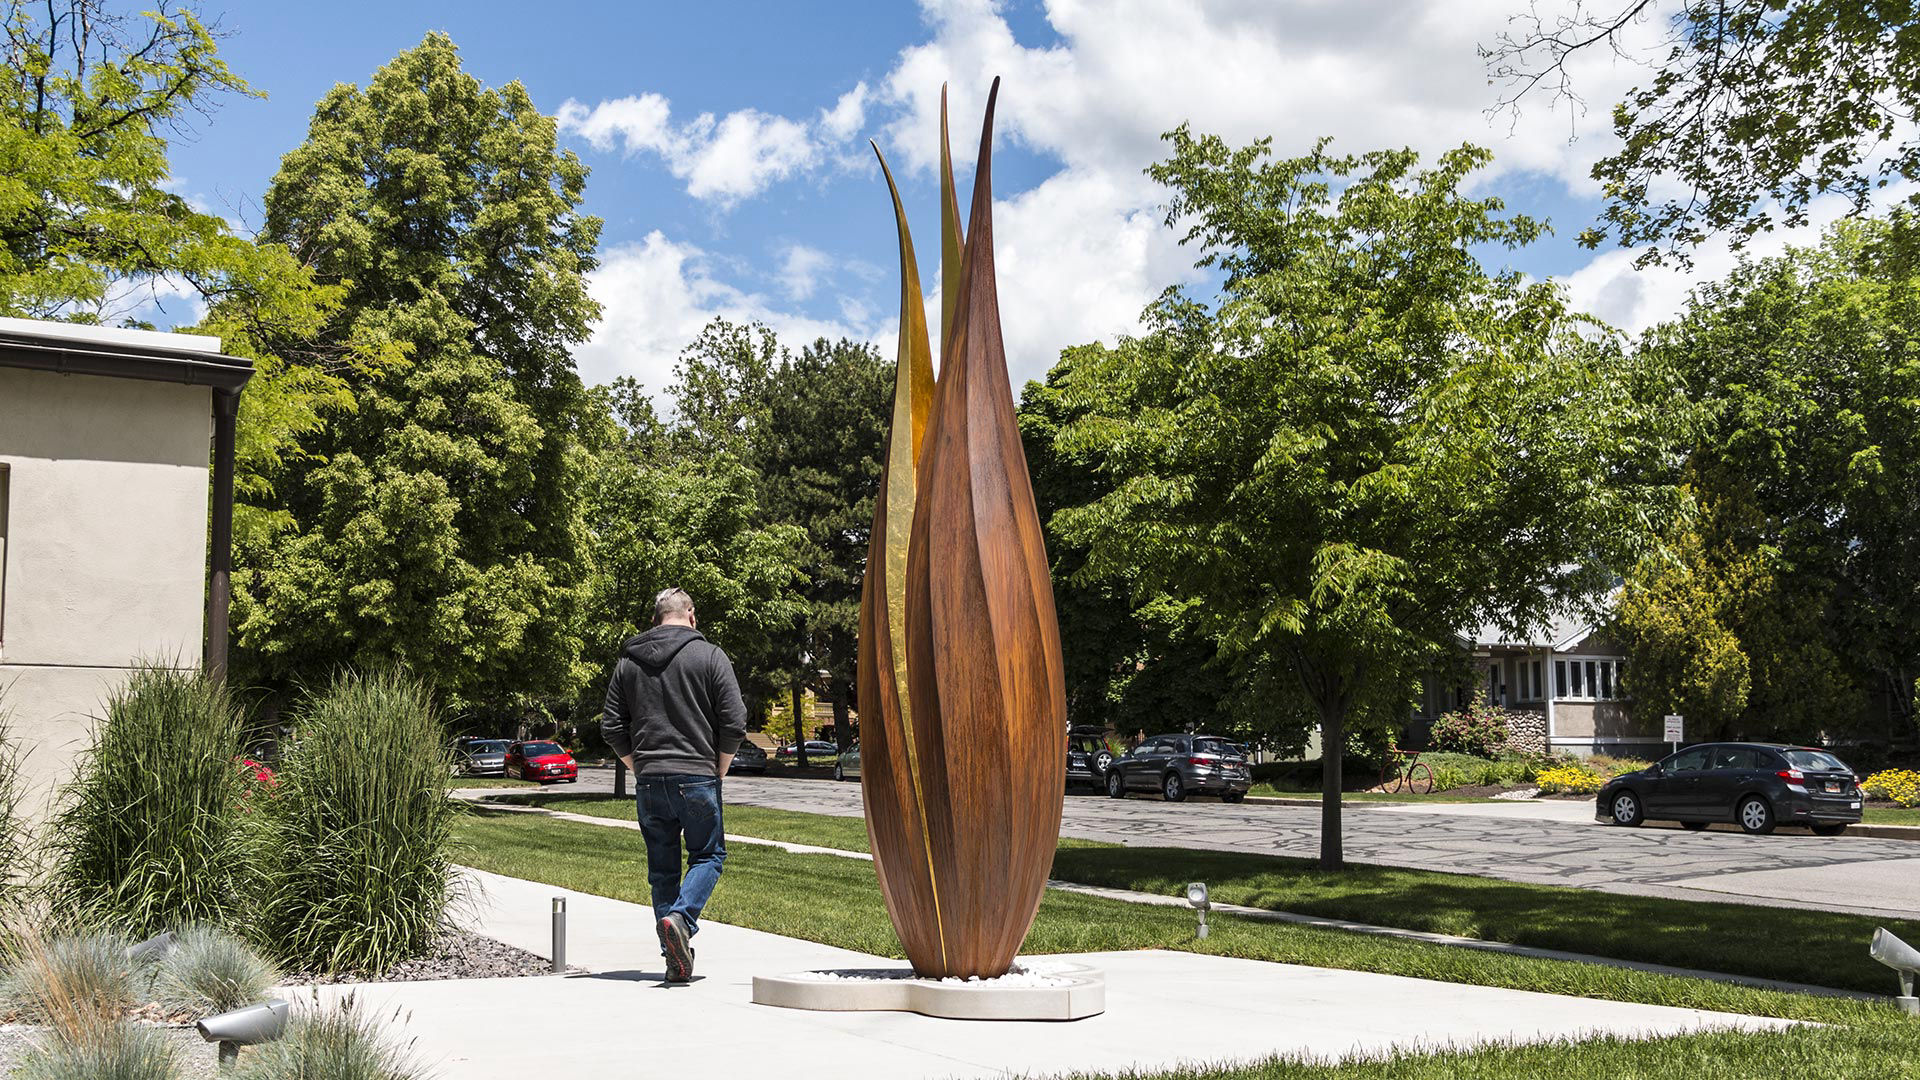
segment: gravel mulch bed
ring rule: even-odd
[[[192,1028],[166,1025],[161,1028],[177,1046],[184,1076],[190,1080],[217,1077],[217,1045],[203,1041]],[[9,1075],[22,1058],[45,1033],[45,1029],[26,1025],[0,1025],[0,1076]]]
[[[486,936],[462,930],[450,930],[442,934],[428,955],[398,964],[381,973],[320,974],[311,972],[289,972],[284,977],[284,985],[297,985],[496,978],[547,975],[551,973],[551,963],[546,959]]]

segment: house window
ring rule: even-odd
[[[1613,658],[1577,658],[1564,661],[1555,661],[1558,696],[1579,700],[1619,700],[1627,697],[1622,681],[1624,673],[1624,662]],[[1563,669],[1569,677],[1562,677]]]
[[[1563,698],[1569,696],[1568,672],[1566,662],[1562,660],[1554,662],[1555,676],[1556,697]]]
[[[1500,667],[1499,660],[1494,660],[1488,668],[1488,688],[1487,697],[1490,704],[1501,704],[1500,689]]]
[[[1542,700],[1545,696],[1543,677],[1543,662],[1538,660],[1522,662],[1522,666],[1530,672],[1530,678],[1526,680],[1528,691],[1526,700],[1533,701]]]

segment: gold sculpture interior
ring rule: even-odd
[[[997,977],[1009,970],[1037,910],[1058,839],[1065,770],[1065,696],[1059,633],[1040,523],[1017,426],[1002,338],[994,268],[990,163],[997,78],[988,99],[965,233],[952,177],[944,87],[941,112],[941,366],[936,381],[917,266],[900,193],[881,155],[898,228],[901,275],[900,337],[895,397],[862,597],[857,689],[862,720],[862,783],[870,842],[887,908],[915,971],[925,976]]]

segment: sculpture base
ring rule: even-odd
[[[803,972],[780,976],[755,976],[752,999],[756,1004],[820,1011],[907,1011],[938,1018],[970,1020],[1076,1020],[1104,1013],[1104,979],[1096,970],[1075,964],[1036,961],[1016,964],[1010,974],[994,979],[922,978],[906,967]]]
[[[1895,1003],[1899,1008],[1910,1015],[1920,1017],[1920,997],[1912,996],[1901,996],[1895,998]]]

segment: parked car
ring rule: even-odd
[[[1645,820],[1672,820],[1697,831],[1714,822],[1733,822],[1750,834],[1770,834],[1778,824],[1808,825],[1819,835],[1838,835],[1862,818],[1862,796],[1855,773],[1831,752],[1811,747],[1762,743],[1708,743],[1685,748],[1646,769],[1612,778],[1597,794],[1596,817],[1623,826],[1637,826]]]
[[[1158,791],[1166,801],[1179,802],[1191,794],[1218,795],[1224,802],[1241,803],[1251,785],[1250,771],[1244,749],[1228,739],[1201,734],[1169,734],[1149,738],[1125,755],[1113,760],[1104,777],[1108,796],[1123,799],[1129,790]]]
[[[1071,728],[1068,737],[1066,780],[1068,785],[1079,783],[1089,784],[1097,790],[1104,790],[1106,774],[1116,757],[1106,744],[1106,734],[1103,728]]]
[[[577,781],[577,764],[570,754],[553,741],[538,740],[511,743],[505,754],[505,774],[511,777],[524,780],[534,780],[543,784]]]
[[[858,780],[860,776],[860,752],[859,743],[855,742],[848,750],[838,755],[834,770],[834,777],[836,781]]]
[[[478,777],[502,777],[506,775],[506,756],[509,745],[508,740],[474,737],[463,737],[455,740],[452,750],[455,775]]]
[[[753,742],[741,741],[728,771],[729,775],[736,773],[765,773],[768,759],[766,751]]]
[[[829,758],[836,757],[840,751],[837,744],[821,740],[809,740],[805,742],[806,753],[809,758]],[[787,744],[778,748],[776,752],[778,757],[785,758],[791,758],[796,757],[796,750],[794,744]]]

